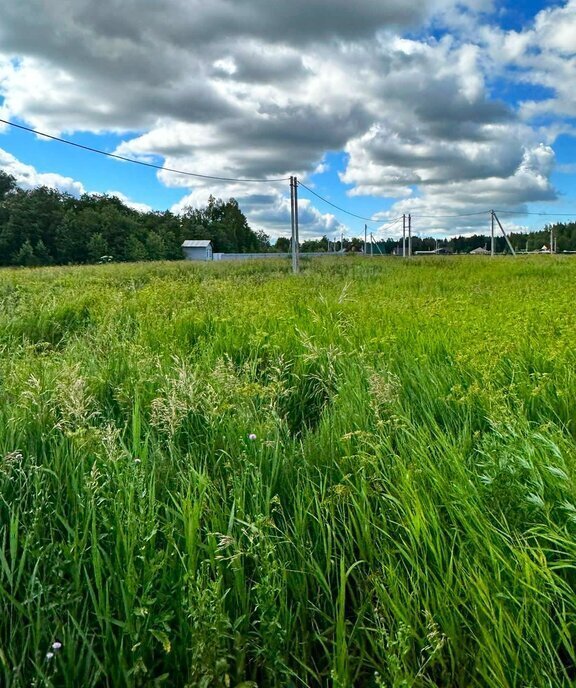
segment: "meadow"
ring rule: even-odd
[[[576,685],[576,260],[569,257],[536,256],[516,258],[429,257],[409,260],[350,257],[303,262],[301,275],[290,275],[288,261],[217,264],[163,263],[0,271],[0,684],[8,688],[169,686],[179,688],[352,687],[551,687]]]

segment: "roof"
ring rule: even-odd
[[[479,247],[475,249],[470,251],[470,254],[481,254],[485,255],[490,253],[491,252],[482,247]]]
[[[185,240],[182,244],[182,248],[208,248],[211,244],[211,240]]]

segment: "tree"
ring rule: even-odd
[[[324,237],[325,241],[321,240],[307,240],[302,243],[300,247],[301,252],[305,253],[320,252],[327,251],[328,243],[326,237]]]
[[[16,180],[14,176],[5,172],[0,169],[0,202],[2,202],[9,193],[15,191],[17,187]]]
[[[36,260],[36,264],[45,266],[53,264],[53,258],[41,238],[37,243],[34,249],[34,253]]]
[[[99,231],[98,233],[93,234],[88,241],[86,249],[87,259],[90,263],[95,263],[99,262],[102,256],[109,255],[109,250],[107,241]]]
[[[258,245],[258,251],[263,252],[270,251],[271,247],[270,242],[270,236],[262,230],[257,230],[255,233]]]
[[[289,252],[290,250],[291,242],[289,238],[285,237],[279,237],[276,241],[274,248],[276,252]]]
[[[232,198],[225,202],[210,195],[207,207],[203,209],[187,208],[182,219],[182,224],[186,231],[186,239],[210,239],[216,252],[252,252],[261,250],[263,241],[269,239],[264,233],[258,234],[251,229],[245,216],[240,209],[236,200]]]
[[[166,256],[166,248],[164,240],[158,233],[152,231],[147,234],[145,243],[147,254],[147,258],[151,260],[163,260]]]
[[[59,264],[72,264],[85,262],[87,258],[87,238],[99,231],[99,219],[97,214],[91,207],[80,208],[71,207],[67,210],[55,231],[55,246],[54,259]]]
[[[16,253],[14,254],[12,262],[16,265],[25,266],[32,266],[37,265],[37,260],[34,254],[34,251],[31,243],[29,239],[26,239],[25,241]]]
[[[139,262],[147,260],[148,254],[145,245],[135,236],[130,236],[126,243],[126,247],[123,259],[133,262]]]

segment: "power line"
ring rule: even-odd
[[[385,225],[381,227],[377,230],[378,232],[390,230],[394,225],[398,223],[402,220],[402,216],[400,216],[395,219],[386,225]]]
[[[526,216],[528,215],[550,217],[574,217],[576,214],[576,212],[570,213],[559,213],[537,212],[523,212],[508,210],[495,210],[494,212],[502,214],[510,214],[520,216]]]
[[[370,218],[358,215],[339,206],[333,203],[308,187],[300,181],[298,181],[298,186],[301,186],[309,192],[324,202],[338,210],[356,218],[360,219],[364,221],[376,224],[381,221],[370,216]]]
[[[0,118],[0,122],[19,129],[62,143],[81,149],[106,156],[107,157],[147,167],[197,178],[228,182],[259,183],[268,183],[285,181],[289,181],[289,177],[268,179],[244,178],[235,178],[216,176],[190,172],[171,168],[151,163],[130,158],[78,143],[52,135],[44,133],[28,127],[6,120]]]
[[[489,213],[489,210],[473,212],[466,213],[450,214],[417,214],[411,213],[411,218],[454,218],[476,216],[484,215]]]
[[[384,232],[389,230],[395,225],[402,220],[402,216],[395,219],[386,225],[380,226],[376,232]],[[385,236],[380,238],[371,232],[374,239],[379,240],[385,241],[386,240]],[[359,239],[363,240],[363,236],[352,235],[348,235],[355,239]],[[347,238],[346,233],[344,233],[346,239]]]
[[[0,118],[0,122],[10,126],[48,139],[111,158],[150,168],[196,178],[233,183],[272,183],[289,181],[289,177],[265,179],[257,178],[236,178],[202,174],[167,167],[112,153],[42,132],[35,129]],[[365,217],[347,210],[335,204],[311,189],[299,180],[298,184],[325,203],[346,214],[366,222],[377,224],[381,221],[372,217]],[[469,217],[489,214],[489,209],[475,212],[452,214],[412,214],[413,218],[435,219]],[[573,217],[575,213],[522,212],[509,210],[497,210],[498,213],[519,216],[564,217]],[[394,224],[402,217],[398,217],[380,229],[383,229]]]
[[[308,187],[299,180],[297,185],[301,186],[321,200],[340,211],[357,218],[372,223],[376,224],[381,221],[372,217],[368,218],[349,211],[333,203]],[[436,215],[412,214],[412,218],[451,218],[483,215],[489,213],[489,209],[485,211],[480,211],[476,212],[447,215]],[[393,224],[402,218],[398,217],[390,223]]]

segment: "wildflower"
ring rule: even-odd
[[[46,653],[46,660],[48,660],[48,661],[54,657],[54,652],[49,651],[49,652]]]
[[[134,463],[139,464],[141,463],[141,459],[137,457],[134,458]]]
[[[257,438],[256,434],[252,433],[251,432],[248,436],[248,439],[251,441],[253,441],[257,439]]]
[[[62,643],[58,640],[57,640],[52,643],[52,649],[55,651],[57,651],[61,649],[62,647]]]

